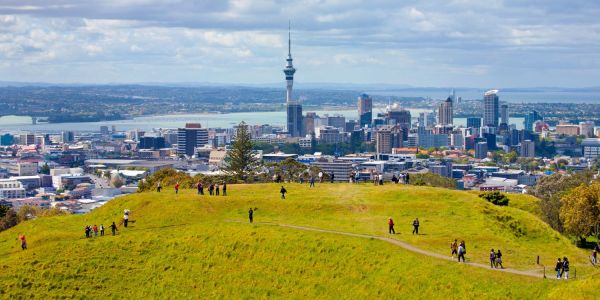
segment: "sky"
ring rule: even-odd
[[[600,86],[600,0],[444,0],[421,1],[413,0],[297,0],[293,1],[225,0],[37,0],[0,0],[0,81],[71,83],[205,82],[258,84],[284,82],[283,69],[287,52],[288,20],[292,25],[292,48],[297,82],[320,83],[393,84],[435,87],[527,87],[550,86],[573,87]]]

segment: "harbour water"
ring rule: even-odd
[[[95,131],[99,131],[100,126],[115,126],[118,131],[125,131],[137,129],[147,131],[158,128],[173,128],[182,127],[187,123],[201,123],[203,127],[214,128],[229,128],[243,121],[251,125],[259,125],[266,124],[282,126],[285,125],[286,115],[285,111],[279,111],[275,112],[254,112],[232,113],[202,113],[167,115],[146,116],[125,120],[94,122],[70,123],[40,123],[33,125],[30,117],[16,116],[10,116],[0,117],[0,132],[38,132],[57,133],[63,131],[86,132]],[[339,114],[343,115],[348,119],[357,119],[357,114],[356,110],[323,110],[316,111],[319,116]],[[523,126],[523,118],[511,118],[509,123],[514,123],[520,130]],[[415,122],[420,112],[429,112],[428,110],[418,109],[409,109]],[[465,126],[466,124],[466,118],[455,118],[455,124]],[[373,113],[377,113],[376,108]]]

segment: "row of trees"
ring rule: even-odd
[[[7,206],[0,205],[0,232],[8,229],[15,226],[21,222],[31,219],[39,217],[53,216],[58,215],[66,214],[66,212],[60,210],[55,208],[47,209],[43,209],[36,206],[23,206],[17,211]]]

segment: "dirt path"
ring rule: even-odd
[[[254,224],[263,225],[283,227],[307,231],[327,233],[348,236],[379,240],[387,242],[413,252],[443,260],[454,261],[451,257],[419,248],[408,243],[395,239],[387,237],[369,235],[323,229],[318,228],[286,224],[263,222],[254,222]],[[533,271],[525,271],[506,268],[502,269],[490,268],[490,265],[472,262],[463,263],[475,267],[483,268],[494,271],[509,273],[539,278],[544,278],[543,274]],[[225,222],[240,223],[247,223],[240,221],[228,220]],[[553,278],[553,276],[549,276],[548,278]]]

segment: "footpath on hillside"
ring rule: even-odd
[[[318,228],[294,225],[289,224],[265,222],[254,222],[253,224],[290,228],[307,231],[327,233],[348,236],[379,240],[387,242],[413,252],[439,259],[450,261],[454,261],[453,258],[437,253],[422,249],[408,243],[395,239],[386,237],[338,231]],[[475,267],[483,268],[490,270],[539,278],[544,278],[544,275],[534,271],[526,271],[507,268],[499,269],[489,267],[489,265],[475,262],[465,262],[464,264]],[[247,223],[239,220],[226,220],[226,222],[235,223]],[[551,275],[549,278],[554,279]]]

